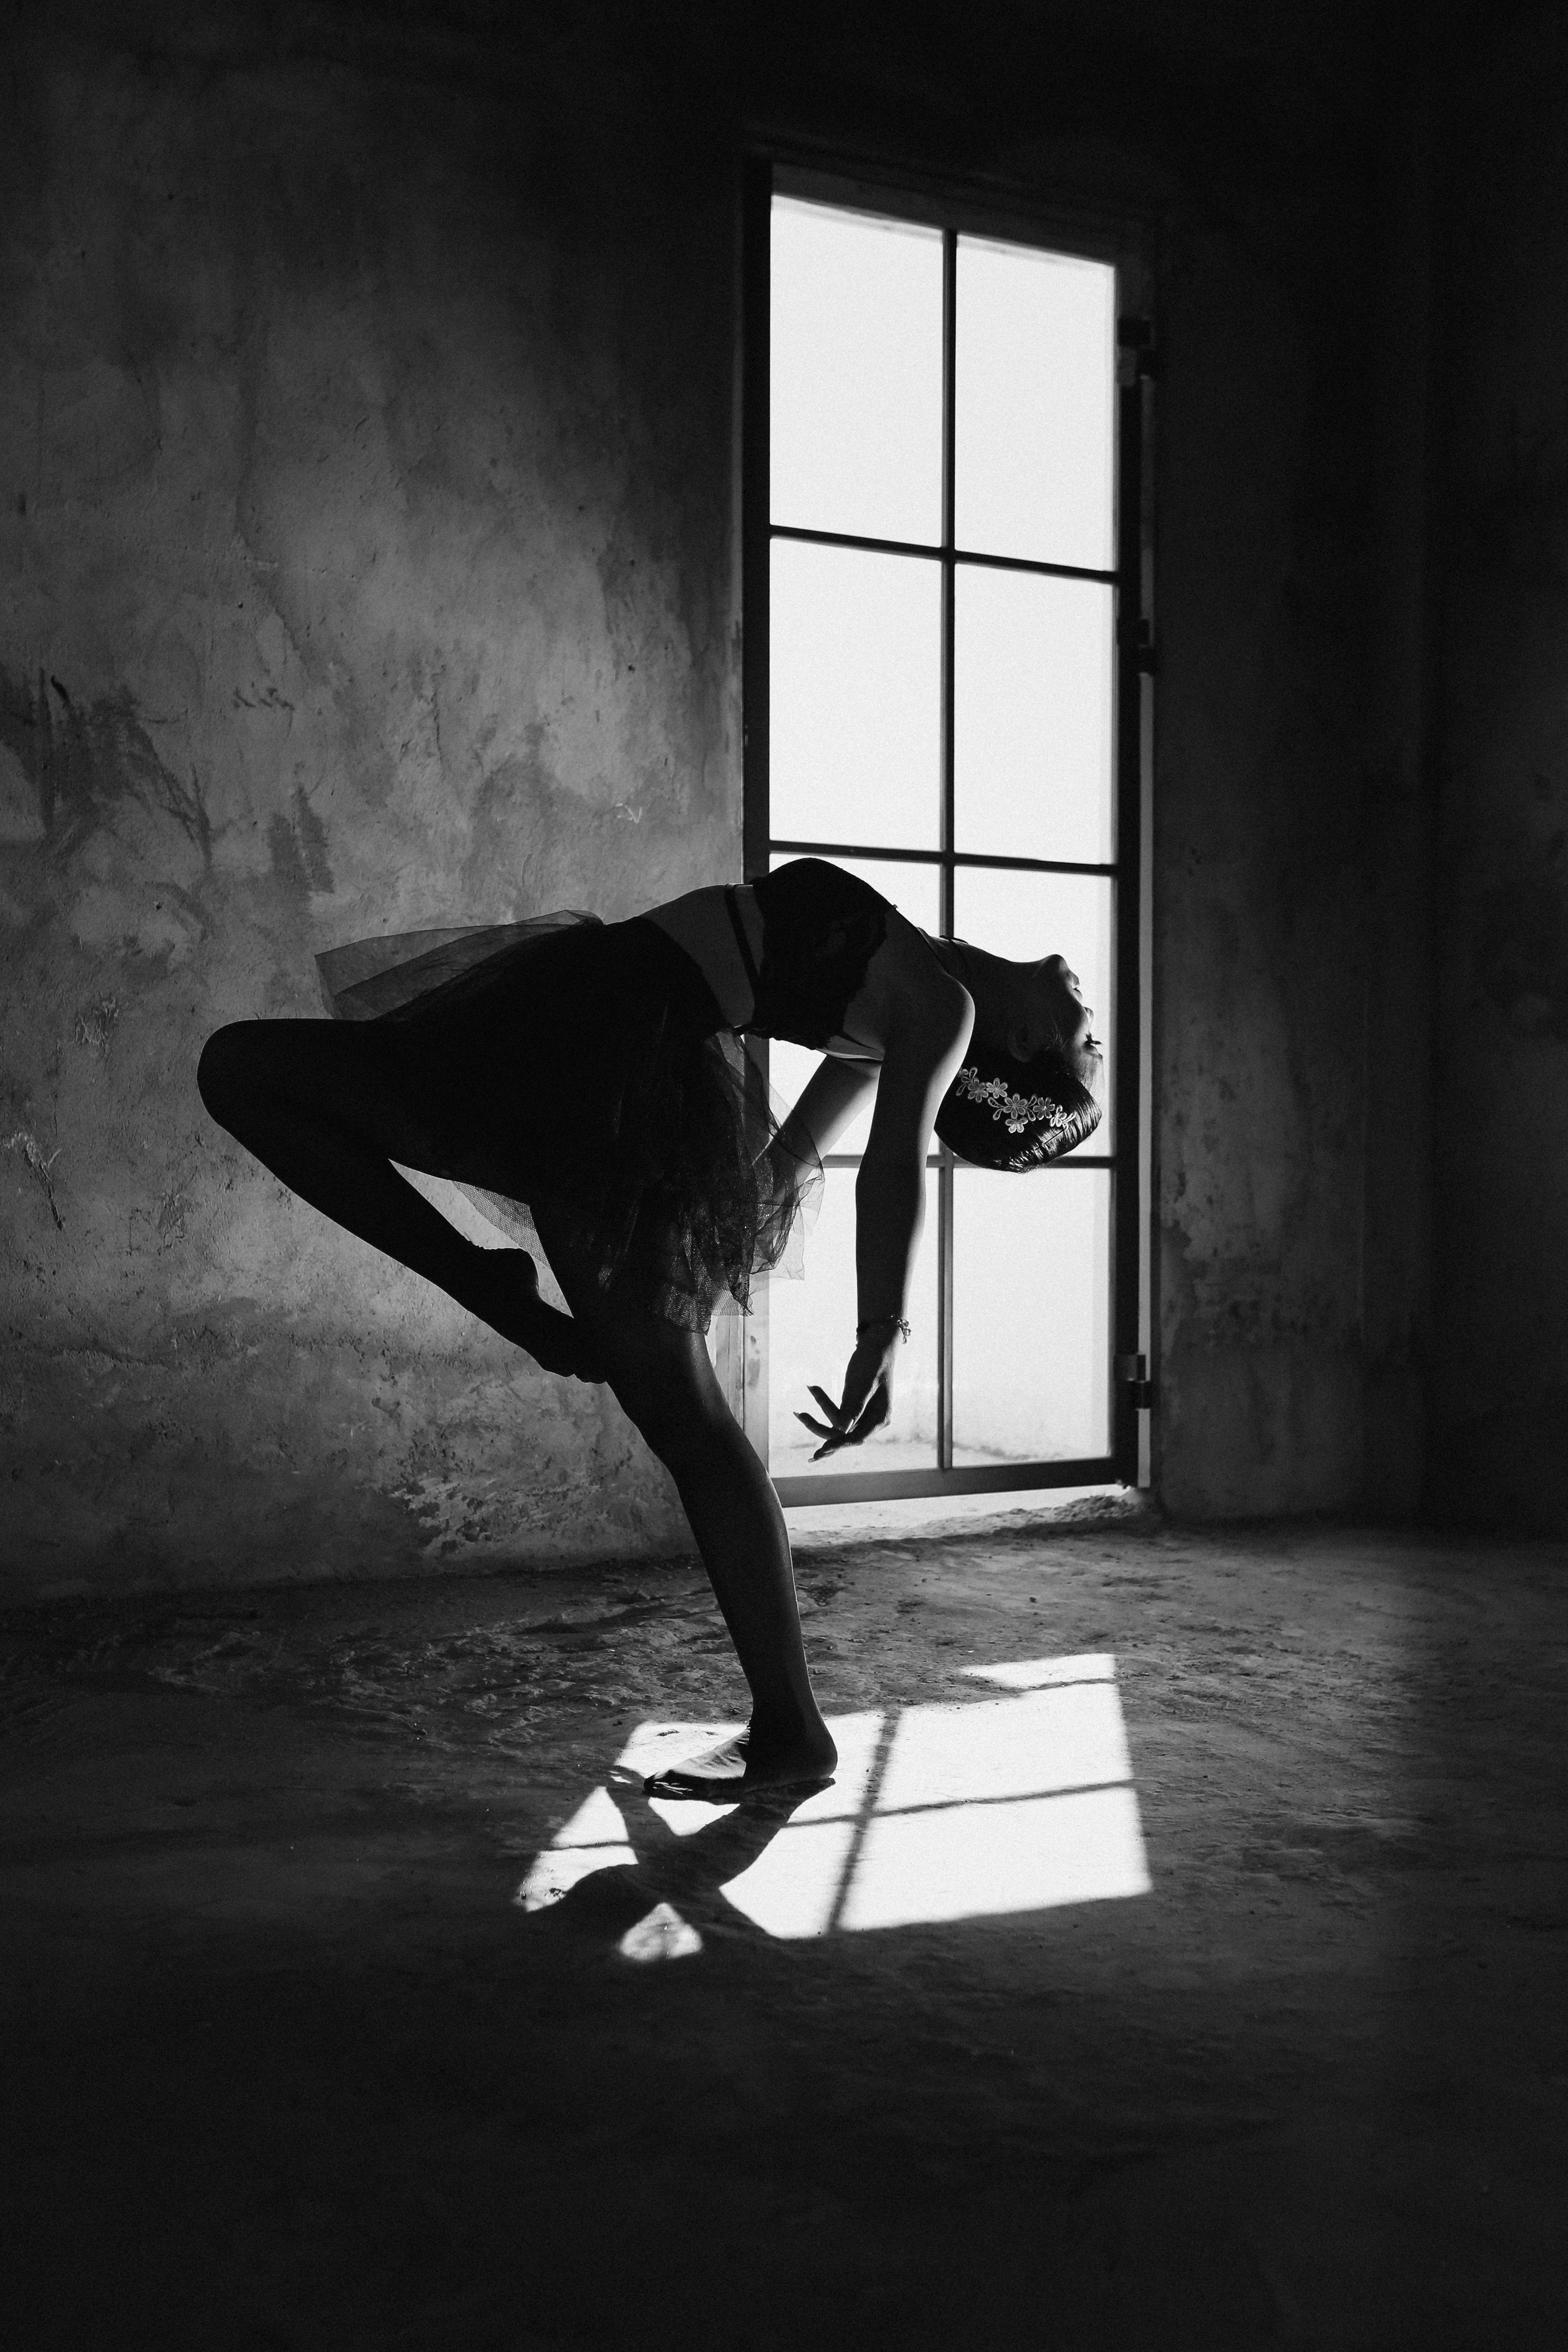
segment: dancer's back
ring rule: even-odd
[[[857,877],[819,858],[791,861],[753,886],[710,886],[649,909],[647,917],[698,963],[729,1026],[791,1039],[842,1059],[882,1063],[896,1031],[957,1009],[956,982],[944,970],[933,945],[889,902]]]

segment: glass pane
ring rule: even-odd
[[[798,527],[932,543],[941,539],[942,260],[941,231],[777,197],[772,210],[771,379],[772,520]]]
[[[892,1423],[861,1446],[838,1451],[815,1465],[809,1457],[819,1442],[794,1418],[799,1409],[821,1418],[808,1391],[814,1382],[838,1398],[853,1343],[857,1316],[854,1170],[829,1169],[820,1214],[806,1241],[805,1279],[770,1278],[768,1298],[769,1465],[773,1475],[934,1468],[936,1462],[937,1393],[935,1202],[930,1202],[907,1309],[912,1328],[911,1340],[900,1356]]]
[[[1114,883],[1110,877],[959,867],[954,881],[954,929],[960,938],[1010,960],[1034,962],[1047,954],[1062,953],[1078,976],[1085,1001],[1093,1011],[1093,1032],[1104,1053],[1102,1120],[1085,1149],[1097,1154],[1113,1150],[1114,1081],[1112,974]]]
[[[1114,591],[1102,583],[960,565],[956,571],[954,731],[955,847],[975,853],[1108,864],[1113,859],[1112,748]]]
[[[1112,499],[1115,274],[1113,268],[1075,257],[960,236],[957,248],[955,471],[956,544],[968,550],[1104,570],[1113,565]]]
[[[955,1464],[1102,1458],[1110,1449],[1110,1171],[1067,1167],[1022,1177],[959,1167],[954,1171],[953,1447]]]
[[[840,856],[831,862],[858,876],[896,906],[918,928],[935,937],[940,929],[940,869],[934,866]],[[769,1041],[769,1083],[786,1106],[793,1107],[820,1064],[821,1055],[810,1049],[780,1039]],[[860,1113],[832,1147],[836,1152],[863,1152],[868,1137],[874,1097],[871,1106]],[[791,852],[773,855],[772,868],[791,861]]]
[[[937,561],[775,540],[771,562],[770,821],[773,836],[934,849],[939,844],[940,810],[941,568]]]

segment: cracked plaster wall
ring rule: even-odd
[[[1255,155],[1219,217],[1170,245],[1163,271],[1156,552],[1158,670],[1153,820],[1156,1485],[1169,1509],[1194,1518],[1328,1511],[1400,1518],[1418,1507],[1424,1458],[1429,1269],[1428,794],[1425,772],[1427,102],[1419,86],[1396,80],[1367,112],[1368,146]]]
[[[7,1348],[0,1378],[5,1570],[14,1591],[346,1572],[679,1548],[674,1491],[605,1392],[558,1382],[297,1202],[210,1125],[193,1084],[202,1038],[224,1019],[319,1013],[313,952],[363,933],[587,905],[611,919],[739,866],[738,649],[729,593],[730,246],[720,206],[672,184],[652,224],[640,190],[604,186],[591,146],[563,160],[548,107],[520,125],[471,70],[458,82],[314,58],[257,59],[162,10],[150,21],[191,36],[180,48],[78,36],[22,44],[4,103],[0,572],[0,1175]]]
[[[192,1083],[201,1038],[239,1013],[314,1013],[313,951],[366,931],[586,904],[615,916],[740,868],[739,645],[733,503],[734,163],[747,129],[1138,213],[1154,252],[1160,330],[1154,1055],[1159,1487],[1183,1514],[1400,1506],[1418,1474],[1420,1419],[1410,1400],[1426,1263],[1402,1213],[1424,1148],[1418,1096],[1369,1151],[1367,1034],[1422,1067],[1426,1013],[1400,992],[1420,915],[1396,881],[1414,826],[1409,712],[1375,688],[1384,652],[1409,634],[1408,525],[1379,505],[1378,431],[1407,471],[1412,389],[1378,375],[1376,272],[1363,264],[1381,135],[1349,16],[1241,8],[1239,31],[1157,8],[931,5],[922,13],[742,12],[713,38],[702,12],[651,0],[521,13],[495,0],[384,7],[298,0],[264,16],[193,0],[61,0],[48,39],[19,33],[0,141],[0,1132],[7,1352],[0,1383],[8,1589],[35,1591],[537,1561],[680,1546],[674,1496],[611,1403],[545,1376],[285,1196],[210,1129]],[[1367,1397],[1382,1366],[1394,1384],[1383,1437],[1369,1447]]]

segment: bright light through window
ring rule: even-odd
[[[853,1172],[870,1134],[869,1105],[834,1145],[836,1190],[805,1250],[805,1281],[770,1286],[748,1427],[788,1505],[830,1483],[836,1495],[1002,1487],[1126,1465],[1124,1419],[1114,1412],[1113,1353],[1131,1345],[1137,1270],[1122,1213],[1134,1161],[1114,1111],[1131,1009],[1112,988],[1126,974],[1122,874],[1138,845],[1126,786],[1138,736],[1123,725],[1141,590],[1128,553],[1140,466],[1118,480],[1137,404],[1118,393],[1119,264],[963,225],[935,201],[922,219],[848,205],[796,175],[771,189],[766,260],[768,397],[747,412],[748,643],[765,645],[765,727],[747,726],[748,793],[771,863],[820,855],[861,876],[934,940],[952,937],[1025,964],[1060,952],[1079,974],[1104,1049],[1101,1125],[1068,1166],[989,1184],[932,1148],[926,1240],[905,1307],[917,1338],[900,1367],[892,1417],[862,1450],[823,1457],[797,1419],[814,1381],[837,1389],[854,1322]],[[784,1104],[799,1098],[816,1056],[774,1044],[768,1076]]]
[[[745,1809],[646,1798],[644,1777],[703,1751],[738,1725],[643,1723],[626,1745],[605,1784],[595,1788],[533,1864],[515,1899],[530,1913],[554,1905],[597,1871],[635,1870],[650,1908],[620,1942],[628,1959],[688,1957],[700,1949],[700,1935],[679,1908],[719,1897],[767,1936],[786,1939],[1038,1911],[1070,1904],[1139,1896],[1151,1887],[1112,1658],[1095,1655],[1006,1663],[968,1671],[1001,1695],[828,1718],[841,1755],[835,1784],[800,1801],[784,1822]]]

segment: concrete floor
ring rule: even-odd
[[[288,1591],[113,1608],[63,1604],[4,1622],[5,2337],[16,2350],[158,2347],[768,2352],[788,2347],[1521,2347],[1563,2341],[1568,2134],[1563,1717],[1564,1550],[1279,1528],[1220,1533],[1015,1524],[922,1541],[814,1543],[800,1555],[813,1659],[829,1713],[973,1708],[938,1762],[973,1798],[1016,1796],[1020,1757],[1089,1799],[971,1807],[956,1848],[921,1848],[893,1893],[910,1921],[802,1935],[779,1853],[826,1854],[840,1831],[770,1817],[660,1822],[614,1761],[642,1722],[731,1718],[742,1694],[704,1586],[691,1566]],[[636,1850],[536,1909],[552,1838],[618,1833]],[[1034,1888],[1034,1908],[932,1920],[978,1853],[983,1904]],[[1121,1707],[1151,1891],[1115,1893],[1139,1857],[1110,1734]],[[975,1680],[970,1667],[1078,1659],[1037,1692]],[[774,1872],[773,1933],[721,1890]]]

